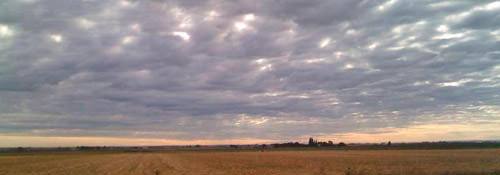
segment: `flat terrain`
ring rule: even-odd
[[[326,150],[268,151],[262,152],[256,151],[239,151],[235,152],[219,151],[180,151],[146,152],[64,152],[0,153],[0,174],[19,175],[31,174],[35,175],[88,175],[99,174],[120,175],[141,174],[154,175],[158,174],[165,175],[265,175],[273,174],[286,175],[355,175],[362,174],[401,175],[405,174],[416,175],[434,174],[439,175],[463,175],[500,174],[500,149],[482,149],[480,150],[350,150]]]

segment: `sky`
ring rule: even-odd
[[[403,142],[457,140],[500,140],[500,1],[435,0],[258,0],[142,0],[1,0],[0,5],[0,147],[21,146],[132,145],[233,144],[266,143],[289,141],[306,142],[309,137],[338,142]]]

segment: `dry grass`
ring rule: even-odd
[[[265,175],[269,174],[292,175],[400,175],[408,174],[413,175],[465,175],[500,174],[500,150],[492,149],[488,150],[406,150],[362,151],[288,151],[248,152],[227,152],[209,151],[187,152],[183,151],[175,152],[127,153],[102,153],[96,152],[57,154],[5,155],[0,155],[0,174],[24,175],[29,174],[57,175],[62,174],[86,175],[97,174],[122,175],[136,174],[163,175],[179,175],[183,174],[204,175]]]

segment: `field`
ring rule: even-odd
[[[173,151],[151,152],[119,152],[104,151],[47,152],[5,153],[0,153],[0,174],[17,175],[33,174],[48,175],[91,175],[95,174],[124,175],[136,174],[157,175],[266,175],[274,174],[285,175],[379,175],[423,175],[427,174],[434,175],[465,175],[500,174],[500,149],[479,149],[477,150],[331,150],[295,150],[267,151],[261,152],[257,150],[235,151]]]

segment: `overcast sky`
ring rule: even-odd
[[[88,144],[124,145],[128,144],[257,143],[281,141],[305,141],[309,136],[351,142],[466,140],[500,139],[500,1],[462,0],[437,1],[391,0],[387,1],[353,0],[232,0],[228,1],[216,0],[151,0],[147,1],[107,0],[1,0],[0,5],[0,139],[0,146],[42,146]]]

